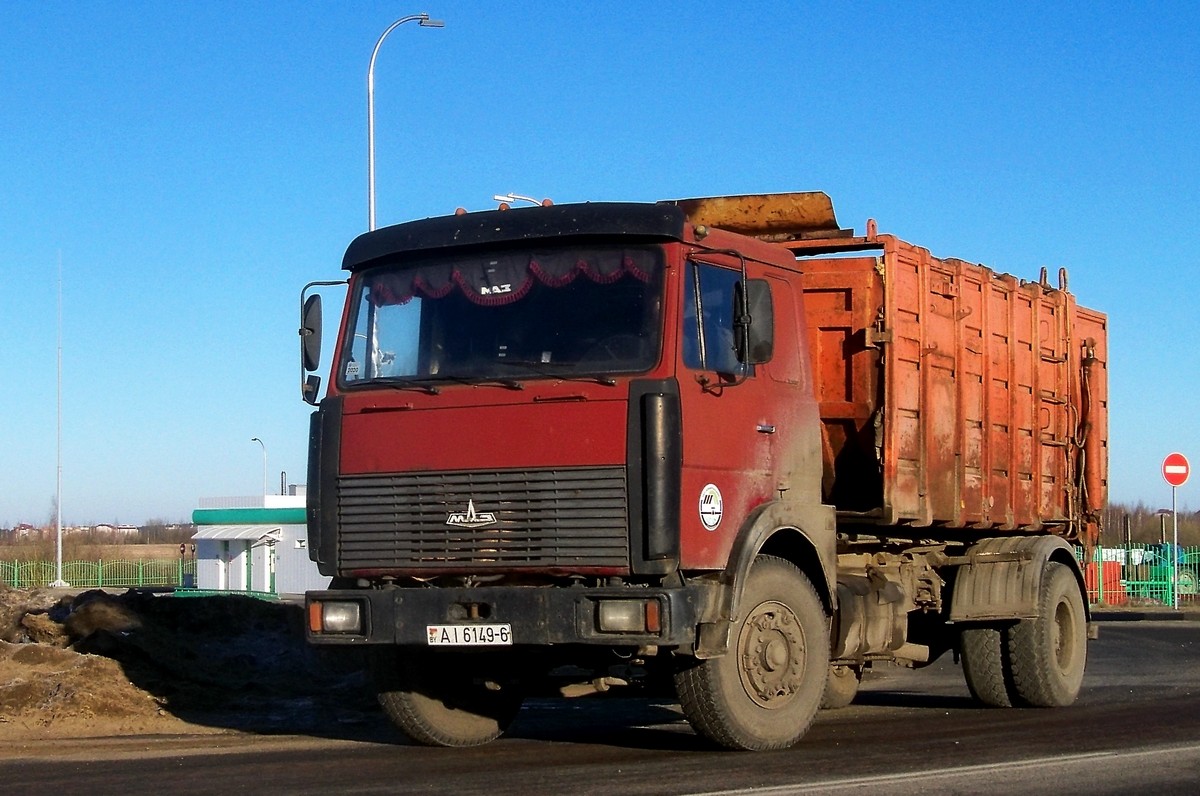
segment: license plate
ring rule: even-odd
[[[437,625],[427,625],[427,644],[431,646],[485,646],[508,645],[513,644],[511,626],[506,624]]]

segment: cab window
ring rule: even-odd
[[[684,300],[683,361],[686,367],[697,370],[705,370],[730,375],[751,375],[753,370],[739,362],[734,341],[733,313],[735,287],[741,276],[739,272],[709,264],[688,261]]]

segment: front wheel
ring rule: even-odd
[[[516,685],[496,676],[500,668],[490,656],[455,653],[436,654],[422,649],[400,650],[389,648],[375,651],[372,664],[378,699],[388,717],[404,734],[417,743],[430,746],[459,747],[479,746],[496,739],[506,731],[520,709],[523,699]]]
[[[791,563],[772,556],[762,556],[752,565],[733,625],[731,649],[722,657],[694,661],[675,675],[676,691],[685,715],[697,732],[719,745],[732,749],[762,751],[793,746],[807,731],[819,707],[825,689],[829,657],[827,618],[810,580]]]

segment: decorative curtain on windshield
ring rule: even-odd
[[[457,288],[472,303],[487,306],[509,304],[525,296],[536,282],[549,287],[563,287],[582,277],[599,284],[613,283],[628,275],[644,283],[651,281],[658,267],[656,250],[643,249],[613,250],[563,250],[537,254],[487,255],[472,259],[440,260],[375,275],[367,279],[369,301],[375,306],[406,304],[415,296],[434,299],[442,298]]]

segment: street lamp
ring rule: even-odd
[[[381,46],[388,35],[402,24],[416,20],[421,27],[441,28],[445,25],[444,21],[430,18],[427,12],[415,15],[410,15],[397,20],[388,27],[379,38],[373,50],[369,64],[367,76],[368,148],[368,192],[369,214],[369,230],[376,230],[375,191],[375,155],[374,132],[374,70],[376,58]]]
[[[1156,511],[1156,516],[1160,517],[1160,545],[1166,545],[1166,535],[1165,526],[1167,517],[1172,516],[1172,509],[1163,508]]]
[[[264,499],[267,494],[267,453],[264,442],[259,438],[255,437],[250,440],[252,442],[256,442],[262,447],[262,456],[263,460],[262,467],[262,483],[263,485],[262,492]]]

